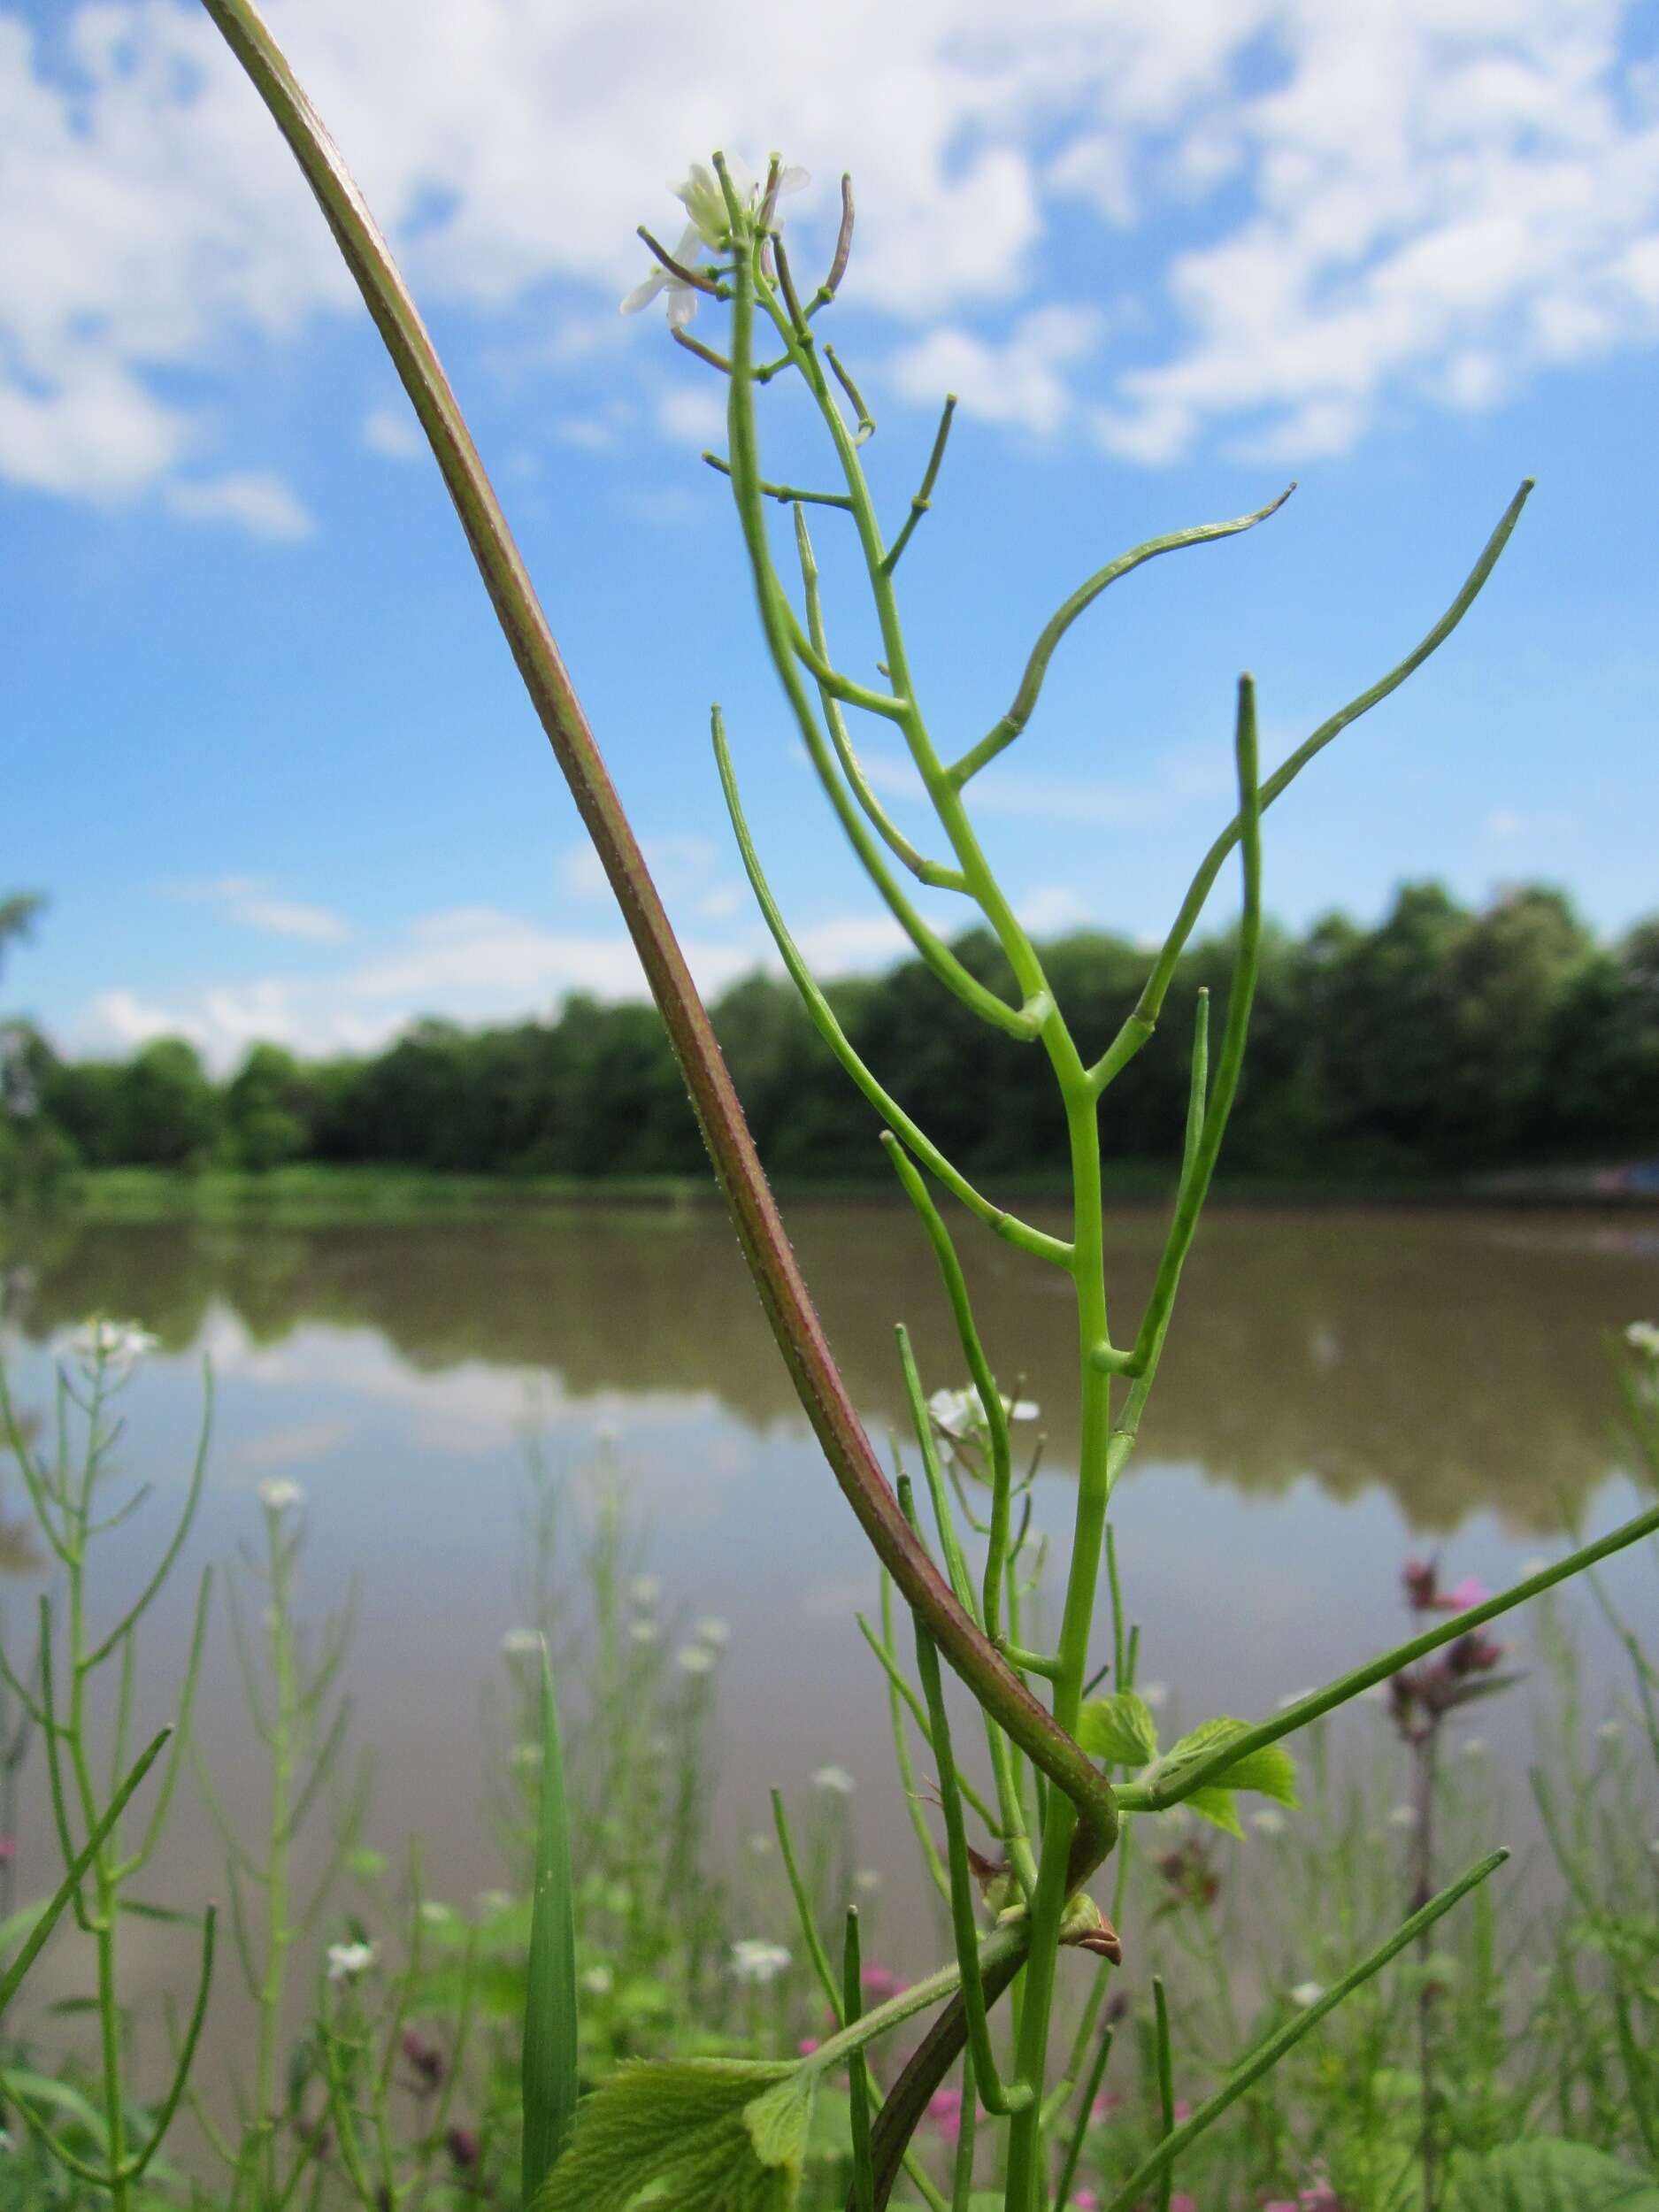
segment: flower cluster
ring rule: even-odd
[[[978,1392],[972,1388],[941,1388],[933,1393],[927,1402],[927,1410],[936,1428],[953,1440],[979,1440],[989,1433],[984,1407]],[[1002,1395],[1002,1406],[1008,1421],[1031,1422],[1040,1417],[1040,1408],[1034,1402]]]
[[[694,163],[685,181],[672,188],[689,218],[671,255],[662,256],[647,235],[659,265],[619,303],[622,314],[637,313],[664,294],[671,328],[682,329],[695,316],[698,290],[710,288],[692,265],[703,251],[719,253],[731,243],[731,215],[718,176],[708,164]],[[727,157],[726,170],[740,207],[752,219],[761,212],[761,188],[739,158]],[[796,191],[809,181],[808,173],[797,166],[776,170],[768,196],[768,209],[780,196]]]
[[[104,1376],[106,1379],[123,1380],[144,1356],[157,1348],[160,1339],[134,1322],[94,1317],[76,1330],[69,1341],[71,1350],[89,1377]]]
[[[733,1979],[743,1986],[765,1987],[788,1969],[792,1955],[783,1946],[760,1939],[741,1939],[733,1942],[731,1947],[731,1972]]]

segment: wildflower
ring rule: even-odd
[[[478,1911],[485,1917],[493,1917],[510,1910],[514,1901],[510,1893],[497,1887],[478,1892],[475,1901]]]
[[[94,1317],[76,1330],[71,1340],[71,1349],[89,1374],[102,1369],[120,1378],[158,1345],[159,1338],[135,1323]]]
[[[1288,1993],[1291,2001],[1301,2009],[1310,2009],[1325,1993],[1323,1985],[1310,1978],[1295,1985]]]
[[[544,1747],[538,1743],[527,1741],[513,1745],[510,1753],[510,1762],[515,1768],[526,1769],[540,1766],[544,1755]]]
[[[1622,1723],[1615,1718],[1608,1718],[1596,1726],[1595,1734],[1599,1741],[1609,1745],[1616,1743],[1623,1737],[1624,1731]]]
[[[454,1917],[453,1909],[446,1903],[434,1900],[423,1900],[419,1908],[420,1917],[426,1924],[434,1926],[445,1924]]]
[[[676,1665],[685,1673],[694,1676],[708,1674],[717,1664],[716,1653],[703,1644],[693,1644],[682,1647],[676,1653]]]
[[[478,2137],[464,2126],[455,2125],[449,2128],[445,2137],[445,2146],[451,2162],[458,2170],[466,2171],[477,2166],[480,2155]]]
[[[854,1778],[847,1770],[836,1764],[827,1764],[815,1770],[810,1778],[812,1787],[827,1794],[843,1797],[849,1796],[854,1792],[856,1786]]]
[[[1394,1828],[1408,1832],[1415,1829],[1418,1824],[1419,1816],[1416,1808],[1409,1803],[1401,1803],[1393,1808],[1387,1816],[1389,1824]]]
[[[1409,1560],[1402,1571],[1402,1581],[1409,1604],[1416,1610],[1462,1611],[1486,1601],[1493,1593],[1477,1578],[1470,1575],[1443,1592],[1439,1588],[1437,1563]]]
[[[580,1987],[588,1993],[598,1997],[609,1996],[614,1985],[613,1970],[608,1963],[600,1962],[584,1970],[580,1977]]]
[[[1445,1593],[1439,1601],[1440,1610],[1461,1611],[1486,1602],[1493,1594],[1489,1588],[1476,1577],[1467,1576]]]
[[[1478,1760],[1486,1757],[1487,1747],[1485,1738],[1476,1735],[1465,1738],[1460,1747],[1462,1755],[1471,1760]]]
[[[883,1885],[883,1876],[878,1869],[861,1869],[856,1874],[854,1879],[854,1888],[863,1894],[873,1894],[879,1892]]]
[[[660,1577],[648,1573],[639,1575],[634,1578],[630,1586],[630,1594],[634,1604],[642,1609],[649,1609],[656,1605],[662,1594],[662,1581]]]
[[[426,2094],[436,2089],[442,2079],[444,2069],[443,2055],[435,2046],[429,2043],[416,2031],[411,2029],[403,2033],[401,2042],[402,2054],[417,2077],[415,2086],[417,2094]]]
[[[762,1832],[755,1832],[748,1838],[748,1847],[751,1854],[758,1857],[768,1855],[773,1847],[772,1838]]]
[[[291,1479],[273,1478],[259,1483],[257,1489],[258,1501],[265,1509],[273,1515],[280,1515],[290,1509],[296,1510],[303,1505],[304,1494],[301,1486]]]
[[[1154,1681],[1140,1686],[1140,1695],[1148,1709],[1156,1712],[1162,1709],[1167,1705],[1170,1693],[1167,1685],[1158,1681]]]
[[[634,1622],[631,1628],[631,1637],[635,1643],[643,1646],[652,1645],[659,1640],[660,1631],[657,1622],[649,1618],[640,1618]]]
[[[1659,1360],[1659,1325],[1652,1321],[1636,1321],[1629,1325],[1624,1332],[1625,1341],[1632,1349],[1650,1359]]]
[[[501,1651],[508,1657],[539,1655],[543,1647],[543,1639],[540,1631],[531,1627],[517,1627],[508,1631],[502,1638]]]
[[[936,1426],[951,1438],[961,1440],[982,1435],[987,1428],[984,1408],[978,1391],[971,1388],[952,1389],[941,1387],[930,1396],[926,1407]],[[1031,1421],[1040,1417],[1041,1408],[1035,1402],[1001,1395],[1001,1402],[1005,1418],[1010,1421]]]
[[[945,2087],[935,2092],[926,2107],[926,2115],[942,2142],[948,2146],[954,2146],[960,2136],[964,2095],[959,2088]]]
[[[861,1985],[864,1994],[877,2003],[882,2003],[897,1995],[909,1985],[889,1969],[872,1963],[863,1967],[861,1973]]]
[[[350,1942],[330,1945],[327,1950],[327,1978],[332,1982],[355,1983],[373,1964],[376,1955],[374,1944],[367,1941],[355,1940]]]
[[[731,234],[731,216],[719,179],[710,165],[695,162],[685,181],[674,188],[689,218],[671,257],[683,268],[691,269],[695,257],[704,250],[718,252],[727,245]],[[621,302],[621,313],[639,312],[662,293],[667,293],[667,317],[672,327],[682,327],[695,315],[697,289],[660,265]],[[729,156],[725,165],[737,200],[752,215],[759,208],[760,190],[740,159]],[[808,181],[807,173],[796,166],[783,170],[776,180],[773,198],[798,189]]]
[[[791,1964],[791,1955],[785,1947],[759,1939],[743,1939],[733,1942],[731,1969],[733,1978],[744,1986],[766,1987]]]
[[[1085,2188],[1071,2194],[1069,2200],[1075,2212],[1098,2212],[1100,2199],[1094,2191]]]
[[[1270,1840],[1276,1839],[1285,1832],[1286,1822],[1283,1814],[1270,1806],[1252,1814],[1251,1824],[1257,1832]]]
[[[698,1641],[716,1650],[723,1648],[730,1642],[732,1632],[729,1623],[717,1616],[700,1619],[695,1624],[695,1633]]]
[[[808,2036],[799,2039],[796,2046],[798,2054],[802,2057],[810,2056],[819,2047],[821,2039]]]

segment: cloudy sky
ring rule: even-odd
[[[856,179],[858,243],[834,320],[879,422],[869,465],[895,528],[950,388],[962,404],[938,498],[902,571],[920,693],[949,750],[995,721],[1047,612],[1102,559],[1154,533],[1257,507],[1294,475],[1298,495],[1261,531],[1163,562],[1116,587],[1068,641],[1030,731],[973,788],[1003,879],[1033,924],[1160,931],[1227,803],[1232,682],[1256,670],[1270,760],[1402,655],[1448,600],[1523,475],[1540,485],[1487,595],[1440,657],[1325,759],[1271,819],[1269,901],[1293,925],[1334,905],[1372,918],[1402,879],[1435,873],[1474,900],[1520,878],[1562,882],[1604,930],[1659,907],[1659,6],[1571,0],[1027,0],[1018,14],[979,0],[668,6],[664,0],[270,0],[269,17],[401,253],[506,502],[592,718],[703,982],[718,988],[766,951],[737,876],[707,744],[708,703],[723,700],[757,834],[805,947],[829,974],[890,958],[895,934],[846,862],[761,661],[726,491],[698,454],[721,436],[719,379],[616,303],[643,272],[635,224],[678,232],[672,184],[718,143],[759,163],[777,146],[813,177],[788,210],[798,263],[828,257],[841,170]],[[179,0],[0,0],[0,617],[5,829],[0,886],[47,891],[51,910],[4,983],[70,1049],[106,1051],[181,1031],[227,1064],[257,1035],[316,1050],[376,1043],[419,1012],[481,1020],[546,1009],[572,987],[628,994],[638,976],[396,386],[289,157],[199,8]],[[817,532],[844,660],[872,657],[866,610],[828,513]],[[778,471],[810,483],[826,468],[788,395],[772,388],[763,427]],[[870,767],[907,830],[926,823],[880,725]]]

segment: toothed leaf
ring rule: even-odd
[[[1141,1767],[1157,1756],[1156,1726],[1149,1709],[1138,1693],[1125,1689],[1083,1706],[1077,1732],[1078,1741],[1087,1753],[1110,1763]]]

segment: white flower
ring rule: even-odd
[[[872,1869],[862,1869],[855,1874],[854,1886],[858,1892],[864,1894],[872,1894],[879,1891],[883,1885],[883,1876],[879,1870]]]
[[[783,1947],[763,1939],[745,1939],[733,1942],[731,1970],[733,1978],[744,1985],[765,1987],[791,1964],[791,1954]]]
[[[1659,1324],[1650,1321],[1637,1321],[1629,1325],[1624,1332],[1625,1341],[1632,1350],[1651,1359],[1659,1359]]]
[[[844,1797],[851,1795],[856,1786],[854,1778],[847,1770],[836,1764],[827,1764],[815,1770],[810,1778],[811,1786],[828,1794]]]
[[[423,1900],[419,1908],[420,1917],[427,1925],[439,1926],[448,1924],[454,1916],[453,1909],[443,1901],[434,1900]]]
[[[693,1676],[706,1674],[713,1669],[717,1663],[715,1653],[703,1645],[695,1644],[681,1647],[676,1654],[675,1663],[681,1671]]]
[[[927,1400],[927,1409],[936,1426],[944,1433],[958,1440],[984,1434],[987,1427],[983,1405],[977,1391],[972,1388],[952,1389],[941,1387]],[[1041,1409],[1036,1402],[1024,1399],[1010,1399],[1003,1395],[1001,1401],[1006,1418],[1010,1421],[1030,1421],[1039,1417]]]
[[[1322,1985],[1314,1980],[1306,1980],[1293,1987],[1288,1993],[1292,2002],[1302,2009],[1310,2009],[1318,2001],[1325,1993]]]
[[[516,1744],[510,1750],[510,1762],[515,1768],[526,1769],[540,1766],[545,1755],[543,1746],[538,1743],[526,1741]]]
[[[773,1848],[773,1841],[771,1836],[762,1832],[755,1832],[748,1838],[748,1847],[750,1852],[757,1857],[768,1855]]]
[[[510,1893],[497,1887],[478,1892],[475,1901],[478,1911],[486,1917],[492,1917],[505,1912],[511,1909],[514,1901]]]
[[[304,1496],[303,1488],[296,1482],[288,1478],[273,1478],[261,1482],[257,1487],[258,1500],[267,1511],[279,1515],[289,1509],[296,1509],[303,1506]]]
[[[1392,1809],[1387,1816],[1389,1824],[1394,1828],[1408,1832],[1415,1829],[1418,1824],[1419,1816],[1416,1808],[1409,1803],[1401,1803]]]
[[[89,1374],[102,1369],[118,1377],[124,1376],[139,1360],[157,1347],[160,1339],[136,1324],[94,1317],[75,1331],[71,1340],[71,1349]]]
[[[1286,1824],[1283,1814],[1271,1808],[1264,1808],[1255,1812],[1251,1816],[1252,1825],[1257,1832],[1271,1840],[1279,1837],[1284,1833]]]
[[[663,1587],[661,1577],[648,1573],[636,1576],[632,1582],[630,1593],[634,1604],[642,1609],[649,1609],[656,1605],[661,1595]]]
[[[611,1993],[614,1982],[613,1970],[608,1964],[599,1963],[583,1971],[580,1977],[580,1986],[589,1994],[602,1997]]]
[[[528,1627],[518,1627],[508,1631],[502,1638],[501,1647],[503,1654],[510,1657],[541,1654],[543,1647],[543,1640],[540,1631]]]
[[[1167,1685],[1158,1681],[1153,1681],[1139,1686],[1139,1694],[1148,1709],[1154,1711],[1162,1710],[1168,1703],[1170,1693]]]
[[[355,1982],[371,1967],[375,1958],[375,1947],[366,1940],[329,1945],[327,1951],[327,1978],[332,1982]]]
[[[649,1618],[639,1618],[633,1623],[630,1632],[634,1641],[645,1647],[658,1641],[660,1635],[660,1631],[657,1622]]]
[[[732,1632],[730,1625],[725,1619],[716,1617],[710,1617],[697,1620],[695,1633],[700,1642],[714,1649],[723,1648],[730,1642]]]
[[[1487,1746],[1485,1738],[1475,1735],[1465,1739],[1460,1747],[1463,1756],[1474,1761],[1486,1756]]]
[[[1595,1735],[1601,1742],[1610,1745],[1620,1740],[1624,1733],[1623,1724],[1617,1719],[1609,1718],[1599,1724],[1595,1730]]]
[[[694,268],[696,257],[705,250],[718,253],[729,244],[732,227],[730,211],[718,177],[710,165],[695,162],[686,180],[674,189],[689,219],[671,257],[684,268]],[[680,328],[695,315],[697,292],[660,265],[620,303],[623,314],[636,312],[647,306],[661,293],[667,293],[667,313],[671,326]],[[758,209],[761,190],[740,159],[729,156],[725,165],[739,204],[752,214]],[[780,172],[776,188],[776,196],[796,191],[809,180],[806,171],[794,166]]]

